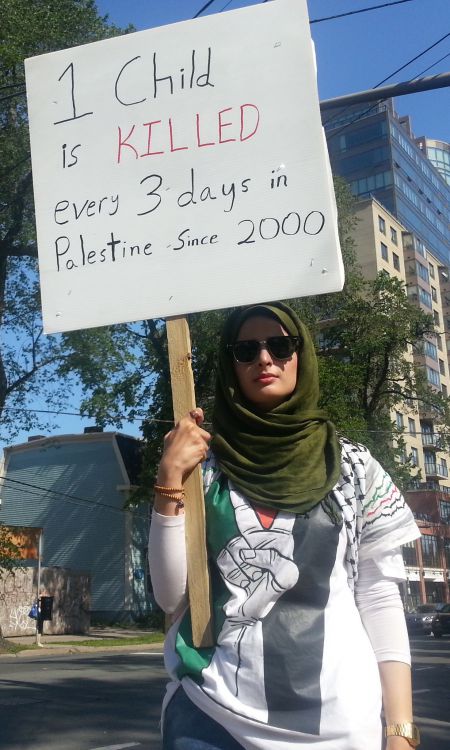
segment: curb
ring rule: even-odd
[[[80,646],[72,645],[68,646],[60,645],[45,646],[37,649],[26,649],[13,653],[8,653],[0,654],[0,660],[4,659],[27,658],[38,659],[42,657],[51,655],[56,656],[72,654],[91,654],[110,652],[125,652],[138,650],[141,651],[163,651],[164,645],[164,641],[148,644],[129,644],[109,646],[105,644],[104,646]]]

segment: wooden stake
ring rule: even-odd
[[[212,618],[210,589],[210,580],[207,559],[205,519],[205,511],[201,467],[198,466],[185,483],[186,543],[189,597],[192,626],[193,642],[196,647],[213,646]],[[185,316],[167,318],[166,323],[174,416],[176,422],[196,407],[194,384],[191,360],[192,360],[189,327]]]

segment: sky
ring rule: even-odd
[[[312,36],[316,46],[319,99],[327,99],[372,88],[399,68],[450,32],[450,0],[409,0],[400,4],[311,25]],[[131,23],[139,30],[190,19],[206,4],[206,0],[98,0],[97,5],[101,13],[108,14],[111,21],[123,27]],[[400,115],[411,114],[414,134],[450,141],[450,88],[400,97],[395,101]],[[420,75],[423,70],[445,56],[449,56],[424,74],[428,76],[450,71],[450,36],[386,83],[402,82]],[[318,19],[384,4],[394,0],[307,0],[310,20]],[[215,0],[202,15],[221,12],[227,12],[258,3],[240,0]]]
[[[401,82],[420,76],[425,69],[432,66],[424,75],[428,76],[450,71],[450,0],[408,0],[399,4],[331,20],[324,20],[310,25],[316,49],[319,97],[323,100],[372,88],[447,34],[447,38],[403,70],[395,74],[387,83]],[[133,24],[137,31],[191,19],[206,4],[205,0],[98,0],[97,6],[101,14],[108,14],[110,21],[121,27]],[[450,142],[450,87],[401,97],[394,100],[398,115],[411,115],[413,133]],[[394,0],[308,0],[308,8],[311,21],[387,3]],[[84,427],[92,424],[92,420],[57,416],[52,434],[82,433]],[[215,0],[203,14],[230,12],[256,3],[243,0]],[[123,433],[139,436],[139,422],[124,425]],[[22,432],[15,442],[25,441],[27,436]],[[45,408],[43,404],[34,403],[32,408]],[[78,410],[74,393],[73,411]],[[251,29],[248,41],[251,45]]]

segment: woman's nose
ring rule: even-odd
[[[262,365],[266,365],[272,361],[272,357],[271,357],[270,353],[264,344],[260,344],[259,354],[258,359],[258,363]]]

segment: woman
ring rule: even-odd
[[[172,679],[166,694],[163,737],[165,750],[282,750],[290,748],[329,750],[380,750],[382,746],[381,698],[388,727],[387,750],[405,750],[418,744],[412,719],[409,646],[397,582],[405,577],[399,546],[420,536],[411,513],[387,474],[364,447],[337,439],[333,425],[317,406],[319,395],[317,364],[312,339],[294,311],[281,302],[238,309],[228,318],[221,340],[212,438],[201,426],[204,416],[199,408],[182,420],[167,436],[157,478],[150,539],[150,566],[156,600],[175,620],[166,640],[166,666]],[[183,481],[198,463],[205,460],[205,495],[208,549],[212,578],[216,647],[196,650],[192,645],[186,593],[186,567],[184,541]]]

